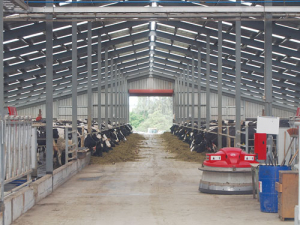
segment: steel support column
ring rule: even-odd
[[[184,112],[183,114],[184,106],[183,108],[184,100],[184,86],[183,75],[184,71],[183,69],[179,76],[180,78],[180,84],[181,88],[180,99],[181,103],[180,104],[180,115],[181,113],[180,121],[182,125],[184,121]]]
[[[47,20],[46,25],[46,173],[48,174],[52,174],[53,172],[53,19],[52,15],[46,15]],[[52,4],[48,3],[47,2],[47,7],[52,8]]]
[[[198,82],[197,80],[198,84],[198,128],[202,127],[201,126],[201,49],[202,48],[198,47],[198,55],[197,53],[198,57]]]
[[[72,22],[72,130],[77,130],[77,78],[78,74],[77,69],[77,22]],[[73,143],[75,143],[77,142],[77,138],[74,134],[72,138]],[[76,0],[71,0],[74,2],[76,2]]]
[[[113,57],[111,57],[111,68],[110,77],[111,75],[110,84],[110,102],[109,100],[110,104],[110,114],[109,112],[110,117],[109,117],[111,122],[111,126],[113,122]]]
[[[178,77],[177,76],[178,82],[178,119],[177,123],[179,124],[181,121],[181,103],[182,105],[181,99],[181,95],[182,97],[181,92],[181,80],[180,73]]]
[[[121,88],[122,96],[121,94],[122,98],[122,110],[121,108],[122,114],[122,123],[125,124],[125,81],[123,73],[122,72],[121,85],[122,85]]]
[[[175,112],[176,108],[176,80],[175,78],[174,83],[173,95],[172,102],[172,110],[173,114],[171,115],[173,115],[172,119],[172,123],[176,123],[176,110]]]
[[[119,118],[120,124],[120,126],[123,122],[122,117],[123,119],[122,108],[123,102],[122,87],[122,80],[121,71],[119,68],[119,114],[120,120]]]
[[[115,63],[115,68],[114,75],[115,73],[114,80],[114,100],[115,98],[114,105],[114,120],[116,127],[117,125],[117,119],[118,121],[117,112],[117,63]]]
[[[126,101],[126,123],[129,123],[129,98],[128,87],[128,83],[126,77],[125,79],[125,83],[126,83],[125,87],[126,87],[125,91]]]
[[[119,120],[118,118],[119,126],[121,125],[121,107],[122,103],[121,98],[122,97],[121,92],[121,76],[120,69],[118,69],[118,82],[119,80],[118,85],[118,114]]]
[[[272,100],[273,102],[272,93],[272,21],[269,20],[272,19],[272,14],[267,14],[265,15],[266,19],[264,22],[264,27],[265,31],[264,40],[265,53],[264,62],[264,73],[265,97],[265,115],[268,116],[272,116]],[[272,3],[265,3],[265,5],[272,5]]]
[[[186,121],[186,111],[187,113],[186,108],[187,100],[186,96],[187,98],[186,93],[186,71],[187,70],[183,69],[183,125]]]
[[[221,136],[222,130],[222,21],[219,21],[218,24],[218,134],[218,149],[222,148],[222,134]]]
[[[177,81],[175,77],[174,83],[173,98],[172,97],[173,103],[173,116],[172,123],[176,123],[177,113],[176,114],[177,99],[176,101],[177,95]]]
[[[186,78],[187,84],[186,88],[187,92],[187,119],[189,122],[190,118],[190,86],[189,71],[190,73],[189,68],[189,64],[187,64],[187,69]]]
[[[180,123],[180,78],[178,75],[176,79],[177,81],[177,118],[176,122],[177,124]]]
[[[107,129],[108,127],[108,48],[105,48],[105,125]]]
[[[4,116],[4,72],[3,67],[4,69],[3,60],[3,22],[3,1],[0,1],[0,64],[1,62],[0,69],[0,166],[1,172],[0,176],[1,190],[1,203],[0,201],[1,206],[5,206],[4,205],[4,181],[5,177],[4,170],[4,142],[2,139],[4,136],[4,130],[2,126],[1,120]],[[4,221],[5,216],[5,212],[4,207],[3,207],[2,216],[2,220],[1,224],[5,224],[5,219]]]
[[[123,122],[125,125],[126,121],[126,112],[125,114],[126,110],[125,108],[126,104],[125,89],[125,78],[123,74],[123,85],[122,89],[123,95]]]
[[[236,70],[236,79],[235,77],[236,83],[236,88],[235,86],[236,92],[235,98],[236,112],[236,122],[235,129],[236,131],[235,146],[237,146],[237,143],[240,143],[240,133],[237,131],[240,131],[241,127],[241,21],[236,21],[235,28],[236,26],[236,66],[235,64]]]
[[[4,39],[3,36],[4,32],[2,31],[4,31],[3,26],[4,28],[3,15],[3,1],[1,1],[0,4],[0,64],[1,62],[0,69],[0,116],[4,117],[4,66],[3,61],[4,53],[3,55],[4,47],[3,43]],[[0,138],[1,140],[1,136]],[[1,141],[0,143],[2,143]]]
[[[127,99],[126,90],[127,88],[126,79],[124,75],[124,124],[128,123],[127,122]]]
[[[101,130],[102,116],[102,108],[101,103],[102,105],[101,96],[101,91],[102,93],[101,84],[102,78],[101,74],[102,66],[101,49],[102,49],[101,37],[101,33],[99,31],[98,38],[98,121],[98,126],[99,130]]]
[[[195,100],[195,93],[194,89],[195,85],[194,84],[195,80],[194,76],[195,78],[195,68],[194,59],[194,55],[192,55],[192,86],[191,84],[192,92],[192,107],[191,111],[192,123],[192,127],[194,127],[194,120],[195,114],[194,115],[195,108],[194,110],[195,104],[194,106]]]
[[[93,108],[92,99],[93,98],[92,93],[92,44],[92,22],[89,21],[88,24],[88,38],[87,55],[87,59],[88,77],[88,88],[87,92],[88,100],[88,110],[87,108],[88,116],[88,133],[91,133],[92,129],[92,112]]]
[[[209,129],[210,117],[210,82],[210,35],[211,34],[207,33],[206,38],[206,129]]]
[[[176,77],[176,81],[175,79],[176,85],[176,97],[175,95],[176,99],[176,103],[175,114],[175,122],[176,124],[179,123],[179,77]]]

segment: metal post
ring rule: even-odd
[[[124,80],[123,75],[124,74],[120,73],[120,86],[121,100],[120,98],[121,104],[120,103],[121,109],[121,114],[120,114],[122,125],[124,122]]]
[[[176,97],[175,95],[176,99],[176,106],[175,115],[176,113],[175,122],[176,124],[179,123],[179,87],[180,89],[179,82],[179,78],[177,75],[176,80]]]
[[[246,126],[245,135],[246,152],[249,153],[249,128],[250,127]]]
[[[120,68],[118,71],[118,117],[119,127],[121,124],[121,79]]]
[[[115,101],[114,102],[114,118],[115,126],[117,126],[117,119],[118,121],[117,112],[117,63],[115,63],[115,72],[114,85],[115,89],[114,94]]]
[[[3,119],[4,117],[4,71],[3,66],[4,68],[3,59],[4,55],[3,54],[3,36],[4,32],[3,25],[3,1],[0,1],[0,64],[1,62],[0,69],[0,117],[1,115]],[[3,186],[2,184],[1,186]]]
[[[121,120],[123,125],[124,123],[124,79],[123,74],[120,74],[121,78],[120,77],[120,82],[121,88],[120,86],[121,100]]]
[[[265,91],[265,115],[268,116],[272,116],[272,65],[272,23],[271,18],[272,20],[272,14],[267,14],[265,15],[266,19],[264,22],[264,27],[265,31],[264,40],[265,46],[264,67],[265,77],[264,75]],[[265,5],[272,5],[271,1],[270,3],[265,3]]]
[[[177,90],[178,105],[178,118],[176,122],[178,124],[180,123],[181,119],[181,86],[180,77],[180,73],[177,78],[177,82],[178,80],[177,84],[178,90],[177,88],[178,92]]]
[[[4,133],[4,128],[3,126],[4,124],[2,119],[4,118],[4,73],[3,66],[4,68],[3,61],[3,22],[3,1],[0,1],[0,63],[1,61],[0,70],[0,163],[1,175],[0,179],[1,185],[1,200],[0,205],[3,210],[1,210],[2,212],[2,224],[4,224],[5,213],[4,208],[4,176],[5,178],[4,169],[4,139],[3,141]]]
[[[128,85],[128,81],[126,78],[126,89],[127,103],[127,123],[129,123],[129,100]]]
[[[173,99],[173,118],[172,122],[175,123],[176,123],[177,114],[176,109],[177,100],[176,102],[177,94],[177,80],[175,77],[174,84],[174,90],[172,101]]]
[[[183,125],[186,121],[186,102],[187,104],[186,95],[186,78],[185,73],[186,75],[186,71],[187,70],[183,69],[183,86],[184,84],[183,92],[184,90],[183,95]]]
[[[189,64],[187,64],[187,72],[186,76],[187,84],[187,90],[186,88],[187,92],[187,118],[189,121],[190,117],[190,86],[189,71]]]
[[[68,162],[68,127],[65,127],[65,164],[69,163]]]
[[[180,122],[180,74],[176,77],[177,83],[177,118],[175,122],[177,124],[181,123]]]
[[[124,124],[126,124],[126,80],[124,74],[123,77],[123,91],[124,95],[123,93],[124,99],[123,113],[124,117]]]
[[[222,145],[222,104],[222,21],[219,21],[218,24],[218,134],[218,147],[220,150],[223,146]]]
[[[101,73],[102,66],[101,51],[102,47],[101,42],[101,34],[99,31],[98,38],[98,129],[101,130],[102,117],[100,116],[102,115],[101,110],[102,107],[101,106],[102,103],[101,98],[101,90],[102,92],[101,85],[102,78]]]
[[[109,116],[110,114],[111,126],[113,123],[113,103],[114,105],[113,100],[113,57],[111,57],[111,66],[110,79],[111,77],[110,82],[110,111]]]
[[[184,121],[184,101],[185,103],[184,96],[184,81],[183,77],[184,73],[184,69],[180,75],[180,79],[181,91],[181,97],[180,95],[181,103],[180,109],[181,111],[181,122],[183,125]]]
[[[48,14],[46,16],[47,21],[46,22],[46,173],[48,174],[52,174],[53,172],[53,23],[53,19],[52,15]],[[47,7],[51,7],[52,9],[52,4],[50,3],[46,3]]]
[[[209,129],[210,117],[210,35],[211,34],[207,33],[206,38],[206,129]]]
[[[238,132],[241,128],[241,21],[236,21],[236,79],[236,93],[235,97],[236,111],[236,123],[235,127],[236,135],[235,142],[234,146],[237,146],[237,143],[240,143],[240,132]]]
[[[88,110],[88,133],[91,133],[92,131],[92,126],[91,128],[92,122],[92,112],[93,108],[92,101],[93,96],[92,95],[92,44],[92,23],[90,20],[88,23],[88,40],[87,53],[88,59],[87,57],[88,81],[88,92],[87,90],[88,98],[88,107],[87,112]]]
[[[195,68],[194,59],[194,55],[192,55],[192,108],[191,110],[192,114],[191,112],[192,120],[192,127],[194,127],[194,118],[195,116],[194,112],[195,110],[194,111],[195,103],[194,105],[195,101],[195,91],[194,89],[195,85],[194,86],[195,78]]]
[[[198,128],[202,127],[201,126],[201,49],[202,48],[198,47]]]
[[[77,130],[77,77],[78,73],[77,68],[77,22],[73,21],[75,22],[72,22],[72,130]],[[74,134],[72,137],[72,142],[76,144],[77,138]],[[74,2],[76,2],[76,0],[71,0]]]
[[[105,125],[107,129],[108,127],[108,48],[105,48]]]
[[[128,87],[128,83],[126,77],[125,80],[125,98],[126,102],[125,100],[126,104],[126,123],[129,123],[129,98]]]

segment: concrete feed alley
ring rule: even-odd
[[[159,135],[145,135],[146,139],[140,143],[140,160],[133,162],[118,163],[114,165],[90,165],[67,182],[46,198],[42,200],[30,210],[12,224],[19,225],[62,224],[66,225],[97,224],[141,224],[148,225],[159,224],[163,225],[186,224],[192,225],[227,224],[270,224],[274,225],[284,223],[279,220],[277,213],[260,213],[259,204],[256,200],[252,199],[252,195],[232,196],[211,195],[199,193],[198,188],[201,173],[198,169],[199,165],[194,163],[175,161],[170,153],[165,151],[163,141]]]

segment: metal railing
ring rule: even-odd
[[[68,163],[69,160],[73,160],[77,159],[78,145],[77,130],[73,130],[70,132],[69,133],[69,128],[73,129],[71,128],[73,127],[65,127],[65,159],[65,164]],[[72,143],[70,146],[69,143],[68,135],[71,134],[72,134],[72,139]],[[69,153],[72,154],[71,158],[69,158]],[[76,138],[73,138],[74,137],[73,135],[75,135]],[[75,143],[73,143],[74,139],[75,141]],[[70,147],[70,151],[69,149]]]
[[[245,131],[243,132],[239,130],[235,132],[242,134],[245,134],[245,142],[246,142],[245,144],[237,143],[237,146],[242,147],[246,148],[245,149],[246,153],[249,153],[249,134],[248,130],[249,130],[248,126],[245,126]]]
[[[2,134],[4,145],[4,157],[3,161],[4,165],[4,172],[5,176],[4,183],[5,184],[9,183],[17,179],[27,176],[27,182],[31,181],[32,165],[31,161],[32,161],[31,155],[32,151],[31,144],[32,146],[32,122],[31,117],[25,116],[5,116],[3,121]]]

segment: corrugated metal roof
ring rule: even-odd
[[[201,21],[197,22],[169,20],[171,21],[151,21],[93,22],[93,69],[97,69],[97,34],[102,33],[102,46],[109,46],[109,50],[116,54],[115,59],[124,75],[131,75],[133,71],[148,68],[149,72],[155,66],[166,71],[166,74],[179,75],[179,71],[186,67],[187,63],[191,64],[191,55],[196,56],[199,45],[201,49],[202,57],[201,69],[202,73],[201,80],[205,82],[206,61],[205,57],[206,51],[206,36],[209,32],[211,39],[211,83],[217,82],[217,22],[211,21]],[[3,23],[5,28],[4,37],[4,46],[5,98],[6,104],[18,106],[23,104],[30,104],[45,100],[45,22],[23,22],[7,21]],[[294,107],[299,105],[300,63],[300,39],[299,32],[300,24],[295,21],[278,21],[273,23],[273,80],[274,102],[283,107]],[[264,91],[264,23],[260,21],[242,21],[242,89],[242,93],[250,99],[261,101]],[[54,92],[59,99],[62,86],[67,92],[71,85],[71,60],[72,48],[71,23],[65,22],[55,22],[53,39],[54,45],[53,53],[54,57]],[[235,21],[223,22],[222,28],[223,32],[223,69],[224,89],[234,93],[235,75]],[[84,90],[88,87],[85,81],[87,48],[87,22],[78,22],[78,62],[80,86],[80,90]],[[226,5],[225,1],[218,1],[218,3],[206,3],[202,1],[196,3],[177,1],[170,2],[157,3],[160,8],[166,5],[174,5],[181,6],[202,4],[207,6]],[[4,0],[5,10],[22,9],[14,0]],[[101,6],[110,4],[92,3],[85,3],[86,6]],[[241,4],[262,5],[261,1],[251,1],[251,4],[246,2]],[[149,6],[149,3],[138,2],[130,5]],[[299,5],[300,3],[284,2],[280,5]],[[45,6],[41,3],[30,3],[29,6]],[[125,2],[114,3],[115,6],[129,5]],[[195,58],[196,71],[194,76],[198,77],[197,58]],[[56,3],[55,7],[72,5],[70,4]],[[153,66],[149,63],[153,60]],[[151,51],[154,55],[150,56]],[[96,75],[93,79],[97,79]]]

